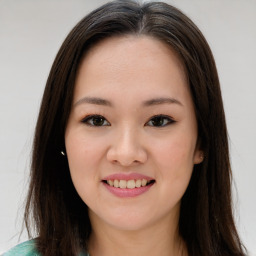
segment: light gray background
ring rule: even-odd
[[[0,0],[0,190],[0,253],[18,243],[20,229],[23,210],[23,201],[26,193],[32,138],[41,98],[49,70],[60,45],[71,28],[88,12],[106,1],[100,0],[95,1],[83,0]],[[245,244],[251,252],[256,252],[256,172],[255,168],[256,150],[256,24],[256,0],[171,0],[166,2],[173,4],[190,16],[203,32],[209,43],[215,56],[221,82],[230,140],[233,171],[236,185],[235,200],[235,215],[241,236]],[[21,241],[26,240],[26,234],[21,235]]]

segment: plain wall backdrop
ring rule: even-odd
[[[22,224],[23,202],[27,192],[31,149],[33,134],[41,99],[47,77],[54,58],[61,44],[68,33],[75,24],[90,11],[106,1],[100,0],[0,0],[0,253],[5,251],[19,242],[27,239],[25,231],[18,241]],[[167,2],[179,8],[193,20],[203,32],[211,47],[216,60],[220,78],[229,133],[232,164],[235,182],[234,191],[234,206],[237,225],[243,241],[250,251],[256,253],[256,170],[255,166],[256,152],[256,12],[256,0],[168,0]]]

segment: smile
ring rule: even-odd
[[[147,186],[148,185],[154,183],[154,180],[139,179],[135,180],[134,179],[128,180],[120,180],[114,179],[116,180],[104,180],[103,182],[107,183],[109,186],[117,188],[126,189],[133,189]]]
[[[102,181],[102,183],[107,190],[112,194],[118,197],[125,198],[137,197],[138,196],[145,193],[150,190],[152,186],[156,183],[155,179],[152,179],[154,178],[143,175],[134,173],[130,174],[124,174],[118,173],[120,174],[115,174],[105,177]]]

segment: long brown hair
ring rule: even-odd
[[[190,183],[182,199],[179,226],[180,234],[186,243],[190,255],[224,256],[245,255],[244,250],[236,230],[233,218],[231,196],[231,173],[226,125],[218,76],[213,56],[204,36],[191,20],[176,8],[161,2],[151,2],[143,4],[127,0],[121,0],[108,3],[92,12],[79,22],[66,38],[59,51],[52,66],[46,85],[42,101],[34,138],[31,172],[31,178],[25,213],[25,223],[30,235],[32,226],[37,234],[37,248],[42,255],[52,256],[61,255],[76,255],[87,248],[87,242],[91,232],[91,227],[86,205],[79,197],[71,181],[67,159],[59,153],[65,148],[64,135],[67,122],[70,112],[77,70],[83,55],[96,43],[109,37],[131,34],[138,35],[148,35],[164,42],[177,52],[184,65],[188,79],[197,117],[200,144],[206,157],[203,163],[195,166]]]

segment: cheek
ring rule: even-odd
[[[88,205],[90,205],[90,200],[99,192],[97,192],[95,184],[98,184],[100,179],[99,176],[99,171],[97,171],[102,155],[100,144],[101,143],[91,137],[87,137],[83,135],[83,133],[71,133],[67,134],[65,139],[67,156],[68,160],[71,177],[72,181],[77,192],[80,196],[83,201]]]
[[[154,152],[154,163],[155,161],[158,177],[163,182],[162,193],[164,194],[166,190],[170,192],[168,193],[178,200],[184,193],[187,187],[191,177],[194,165],[193,160],[194,150],[196,141],[195,141],[194,137],[184,135],[178,136],[177,134],[174,136],[167,137],[165,141],[161,143],[155,143]]]
[[[177,136],[179,137],[166,138],[166,139],[163,143],[156,142],[154,147],[155,157],[159,164],[166,166],[166,168],[170,168],[173,169],[173,167],[184,166],[193,166],[193,159],[195,146],[195,142],[194,139],[188,138],[185,136]]]
[[[103,149],[100,145],[100,141],[98,140],[94,140],[93,137],[80,136],[77,134],[73,134],[69,133],[66,137],[66,149],[70,166],[71,172],[74,170],[78,170],[80,169],[85,170],[92,165],[95,166],[95,163],[98,162],[101,156],[101,152]]]
[[[67,156],[69,165],[70,172],[73,183],[78,193],[84,201],[87,194],[94,190],[93,184],[97,183],[99,180],[99,166],[102,158],[104,154],[103,151],[104,149],[99,140],[95,140],[92,136],[85,136],[83,132],[71,132],[67,134],[65,139]]]

